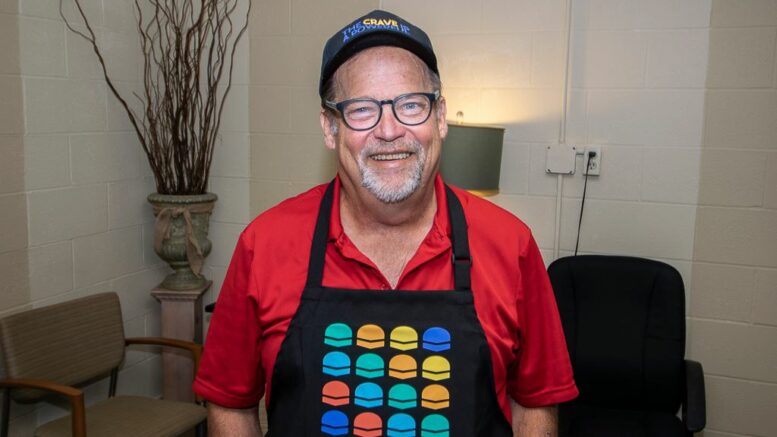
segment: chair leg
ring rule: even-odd
[[[10,405],[11,401],[10,394],[10,388],[5,388],[7,389],[3,389],[2,404],[3,402],[2,413],[2,421],[0,424],[0,437],[8,437],[8,432],[10,417]]]
[[[207,420],[201,422],[196,426],[195,431],[196,437],[206,437],[207,435]]]
[[[110,374],[109,387],[109,392],[108,396],[109,398],[113,398],[115,396],[116,392],[117,383],[118,375],[118,367],[117,367],[113,369],[112,369]]]

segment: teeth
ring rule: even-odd
[[[406,152],[402,153],[386,154],[371,155],[371,159],[381,161],[395,160],[404,159],[408,158],[411,154]]]

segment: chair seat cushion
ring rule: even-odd
[[[131,396],[119,396],[102,401],[88,408],[86,412],[87,432],[88,437],[138,437],[143,436],[164,437],[168,436],[175,437],[187,430],[191,429],[207,417],[207,409],[194,403],[162,400]],[[71,437],[71,419],[69,415],[43,425],[36,430],[35,437]]]
[[[664,412],[611,409],[592,406],[576,405],[572,406],[562,405],[560,409],[560,425],[562,437],[625,437],[683,437],[687,435],[682,421],[675,415]]]

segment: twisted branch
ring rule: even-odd
[[[136,112],[118,90],[110,76],[94,31],[85,13],[80,0],[73,0],[86,32],[78,31],[65,16],[63,9],[64,0],[60,0],[60,14],[68,29],[90,43],[101,66],[104,78],[110,90],[125,110],[147,157],[155,179],[158,192],[164,194],[200,194],[206,192],[214,146],[217,140],[226,98],[232,86],[233,69],[237,46],[247,28],[252,1],[248,0],[243,23],[236,28],[232,19],[241,0],[134,0],[136,22],[143,62],[143,93],[131,93],[142,105],[142,111]],[[143,5],[149,6],[145,15]]]

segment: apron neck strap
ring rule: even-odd
[[[467,291],[471,289],[470,271],[472,263],[469,249],[466,220],[461,203],[453,191],[445,184],[449,218],[452,231],[451,236],[453,252],[452,260],[453,264],[455,289],[459,291]],[[320,288],[322,284],[326,250],[329,231],[334,192],[334,180],[327,187],[321,202],[315,227],[310,255],[306,288]]]
[[[451,188],[446,184],[445,186],[448,212],[451,229],[451,235],[453,258],[454,279],[455,289],[461,291],[471,290],[471,280],[470,275],[472,262],[469,249],[467,226],[465,215],[460,201]]]
[[[324,264],[328,237],[330,225],[331,212],[332,208],[335,182],[331,181],[327,187],[324,195],[321,201],[316,222],[310,254],[306,288],[320,288],[322,284]]]

